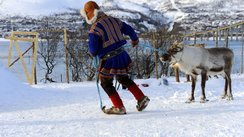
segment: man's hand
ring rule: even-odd
[[[132,47],[136,47],[138,45],[139,41],[139,39],[135,41],[131,41]]]

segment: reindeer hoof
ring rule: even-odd
[[[230,101],[234,100],[233,97],[234,96],[229,96],[228,95],[227,100]]]
[[[195,102],[194,98],[192,98],[194,99],[190,98],[184,103],[191,103]]]
[[[228,95],[224,94],[221,96],[221,99],[225,99],[227,96]]]
[[[201,96],[200,101],[200,103],[204,103],[210,100],[208,100],[208,98],[207,100],[205,96]]]
[[[205,96],[202,96],[200,99],[200,103],[206,103],[208,100],[209,102],[208,98],[207,100]]]
[[[209,101],[208,99],[202,99],[201,98],[200,103],[205,103]]]

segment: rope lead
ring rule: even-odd
[[[99,85],[99,74],[98,70],[99,64],[99,57],[97,56],[93,58],[93,65],[96,69],[95,78],[96,76],[96,84],[99,97],[99,104],[101,111],[103,107],[103,104],[100,90]]]

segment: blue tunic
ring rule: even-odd
[[[98,56],[101,59],[102,59],[104,55],[108,54],[108,53],[121,47],[127,43],[127,42],[124,37],[124,34],[129,36],[132,41],[137,41],[138,39],[137,35],[131,26],[120,20],[119,19],[108,16],[102,12],[100,12],[98,16],[97,22],[94,23],[91,28],[89,34],[89,49],[90,53],[94,56]],[[128,74],[128,72],[131,66],[132,62],[130,57],[125,50],[119,54],[106,60],[101,60],[100,65],[99,70],[100,74],[103,76],[108,76],[110,77],[114,75],[121,75]]]

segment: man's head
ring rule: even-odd
[[[81,17],[82,16],[87,20],[85,21],[89,24],[92,24],[97,20],[98,12],[100,8],[96,2],[92,1],[87,1],[89,2],[85,3],[84,8],[80,10]]]

